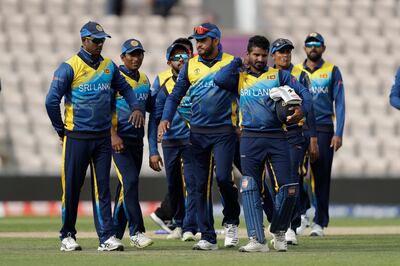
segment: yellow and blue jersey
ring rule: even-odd
[[[129,106],[122,95],[118,91],[115,96],[115,99],[112,123],[114,128],[120,137],[125,138],[140,138],[140,139],[144,137],[144,127],[136,128],[128,121],[131,114]],[[131,71],[124,66],[120,66],[119,69],[122,75],[127,81],[130,85],[136,96],[140,109],[143,110],[145,116],[145,110],[150,111],[151,107],[149,105],[150,84],[148,79],[146,75],[139,71],[137,76]]]
[[[179,104],[177,111],[174,116],[169,129],[163,136],[163,140],[176,140],[189,139],[190,133],[189,129],[189,125],[191,113],[191,105],[189,95],[182,98],[180,105]],[[167,97],[172,91],[175,85],[175,81],[173,77],[170,77],[161,87],[156,99],[155,110],[155,116],[158,124],[161,119]]]
[[[55,72],[46,100],[46,108],[53,125],[59,136],[67,135],[79,138],[89,138],[110,135],[111,119],[111,107],[114,94],[116,90],[127,99],[130,109],[140,109],[138,102],[125,79],[121,76],[117,67],[110,59],[101,57],[94,58],[82,48],[79,53],[73,56],[61,65]],[[65,121],[62,120],[60,109],[60,103],[63,96],[65,103]]]
[[[302,119],[298,124],[286,125],[286,129],[288,130],[289,135],[291,131],[296,131],[296,129],[302,129],[303,125],[306,124],[306,128],[307,128],[311,137],[315,137],[316,136],[316,132],[315,117],[313,106],[310,107],[312,107],[310,111],[307,116]],[[288,69],[286,70],[294,77],[305,87],[308,88],[310,87],[310,81],[308,77],[307,73],[297,66],[290,64]]]
[[[287,85],[294,89],[299,96],[303,99],[302,109],[305,114],[309,113],[311,106],[311,96],[307,88],[302,85],[288,72],[269,67],[266,67],[262,73],[256,74],[249,71],[241,71],[242,62],[240,58],[235,58],[230,64],[222,68],[215,76],[214,81],[219,87],[228,90],[237,92],[240,98],[239,102],[240,124],[244,132],[271,133],[283,133],[282,123],[278,120],[275,109],[275,102],[269,97],[269,93],[272,88],[280,86]]]
[[[175,112],[183,97],[188,93],[191,104],[191,115],[190,124],[192,132],[201,132],[218,133],[232,130],[232,128],[236,126],[237,98],[235,94],[229,91],[221,90],[213,81],[215,74],[224,66],[228,64],[233,60],[233,56],[220,51],[218,55],[215,59],[208,61],[199,56],[193,57],[185,64],[180,72],[173,90],[169,97],[167,98],[162,118],[162,120],[172,121]]]
[[[306,62],[296,65],[301,69],[307,73],[310,80],[310,85],[309,89],[312,96],[317,129],[318,130],[319,126],[332,126],[333,129],[334,120],[336,119],[336,130],[335,135],[342,136],[344,127],[345,117],[345,97],[342,77],[339,68],[328,61],[321,60],[313,72],[306,66]]]

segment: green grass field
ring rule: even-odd
[[[330,234],[323,238],[300,237],[298,246],[290,246],[287,253],[279,253],[271,249],[269,253],[257,254],[246,254],[240,253],[235,249],[223,249],[223,241],[219,241],[220,250],[209,252],[191,250],[192,242],[184,242],[176,240],[165,240],[165,236],[157,236],[154,240],[154,245],[143,250],[139,250],[130,246],[126,236],[124,240],[125,252],[117,252],[103,253],[96,250],[98,243],[97,238],[79,238],[79,232],[94,232],[94,226],[91,218],[80,218],[77,225],[79,242],[83,248],[82,252],[64,253],[59,251],[60,243],[56,235],[60,225],[60,218],[2,218],[0,222],[0,265],[107,265],[160,265],[164,266],[173,265],[218,265],[222,266],[235,265],[346,265],[400,265],[400,234],[380,234],[382,228],[400,227],[400,219],[332,219],[330,229],[347,227],[351,230],[370,228],[370,233],[359,235],[340,235]],[[150,220],[145,220],[148,233],[158,229]],[[14,238],[6,235],[11,232],[16,232]],[[244,244],[248,241],[243,237],[240,244]],[[26,231],[28,237],[23,236]],[[245,228],[243,223],[240,228]]]

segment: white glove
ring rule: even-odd
[[[279,101],[281,98],[286,104],[295,105],[299,105],[302,103],[302,99],[296,94],[295,90],[290,87],[286,85],[284,86],[276,87],[271,89],[269,93],[270,98],[274,100],[275,101]]]

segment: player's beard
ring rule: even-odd
[[[322,59],[322,54],[314,52],[309,52],[311,53],[307,54],[307,58],[311,61],[316,62],[320,61],[321,57]]]

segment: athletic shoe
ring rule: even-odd
[[[287,244],[296,245],[298,244],[297,237],[296,238],[296,234],[290,227],[285,234],[285,239],[286,237]]]
[[[308,228],[310,225],[309,217],[306,215],[301,215],[301,222],[300,226],[296,228],[296,231],[297,235],[303,235],[306,228]]]
[[[169,233],[173,232],[172,231],[167,225],[168,224],[165,224],[163,220],[160,218],[159,218],[154,212],[150,214],[150,218],[158,225],[164,230]]]
[[[189,232],[184,232],[182,237],[181,240],[184,241],[193,241],[200,240],[196,238],[196,237],[192,232],[188,231]]]
[[[167,234],[167,239],[181,239],[182,237],[182,228],[180,227],[176,227],[168,236]]]
[[[138,248],[144,248],[153,244],[153,243],[152,239],[148,238],[144,233],[138,232],[136,234],[130,237],[130,244]]]
[[[255,238],[250,238],[248,244],[239,248],[239,252],[268,252],[269,250],[267,244],[262,244],[258,242]]]
[[[99,251],[123,251],[124,249],[124,247],[120,240],[115,237],[116,236],[112,236],[103,243],[99,245],[98,250]]]
[[[75,241],[75,239],[70,236],[67,237],[61,240],[61,246],[60,250],[63,251],[78,251],[82,250],[81,246]]]
[[[239,242],[238,233],[238,226],[234,224],[225,224],[225,237],[224,246],[227,247],[235,247],[237,246]]]
[[[287,243],[285,237],[285,231],[278,231],[280,232],[273,233],[273,238],[271,241],[271,245],[273,245],[274,249],[280,252],[286,252],[287,250]]]
[[[209,242],[206,240],[201,240],[196,244],[194,245],[192,249],[195,250],[216,250],[218,249],[218,245],[217,244],[213,244]]]
[[[322,227],[319,225],[314,223],[311,228],[310,236],[318,236],[322,237],[324,236],[323,227]]]

